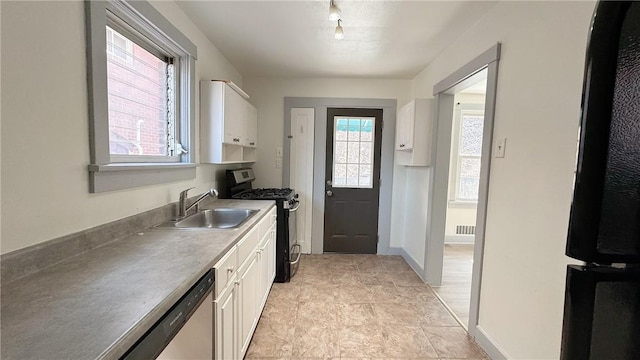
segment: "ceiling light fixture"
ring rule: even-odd
[[[338,24],[335,30],[335,39],[339,39],[339,40],[344,38],[344,34],[343,29],[341,25],[341,19],[338,19]]]
[[[329,20],[332,21],[336,21],[340,19],[340,10],[336,4],[335,4],[334,0],[330,0],[329,16]]]

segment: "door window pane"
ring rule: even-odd
[[[373,175],[372,177],[375,122],[375,118],[356,118],[334,117],[334,146],[332,187],[364,188],[373,188]]]
[[[337,163],[343,164],[347,163],[347,142],[345,141],[336,141],[335,157]]]
[[[360,162],[359,156],[360,154],[360,142],[351,142],[351,140],[348,144],[347,159],[347,163],[352,164],[359,164]]]
[[[354,141],[356,142],[360,140],[360,120],[358,119],[349,119],[348,135],[348,139],[350,142]]]
[[[346,176],[347,173],[346,168],[346,164],[334,164],[333,183],[333,187],[337,186],[338,187],[346,185]]]
[[[335,124],[334,137],[335,141],[343,141],[347,140],[348,119],[337,119]]]

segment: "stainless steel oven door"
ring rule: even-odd
[[[288,223],[290,251],[290,276],[294,276],[298,268],[299,263],[301,255],[301,247],[298,243],[297,238],[297,227],[296,225],[297,211],[302,204],[298,201],[294,202],[296,203],[291,204],[292,208],[288,209],[289,215]]]

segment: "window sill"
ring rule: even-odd
[[[93,164],[89,165],[90,184],[90,193],[96,193],[128,189],[145,186],[154,185],[178,181],[195,179],[197,164],[193,163],[115,163],[111,164],[99,165]]]

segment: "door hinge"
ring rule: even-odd
[[[379,244],[379,235],[377,235],[376,240],[376,244]]]
[[[382,119],[381,124],[381,130],[385,129],[384,128],[384,122]]]

